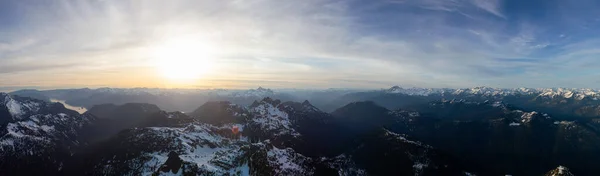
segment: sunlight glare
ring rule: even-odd
[[[188,39],[175,39],[173,40],[169,40],[157,47],[154,55],[156,61],[155,65],[161,75],[166,78],[172,81],[189,81],[200,78],[210,72],[213,66],[214,49],[209,46],[206,42]]]

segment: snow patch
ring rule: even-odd
[[[492,106],[495,107],[499,107],[503,106],[502,102],[497,101],[493,103]]]
[[[15,123],[8,123],[6,129],[7,127],[8,134],[18,138],[23,137],[26,135],[24,134],[23,134],[19,128],[19,125]]]
[[[153,153],[145,154],[145,155],[150,157],[151,159],[147,161],[143,164],[142,171],[142,175],[152,175],[157,169],[161,168],[162,164],[164,164],[168,158],[166,154],[155,152]]]
[[[11,98],[7,98],[9,99],[7,103],[6,104],[6,108],[7,106],[9,113],[13,116],[13,120],[15,118],[20,118],[20,115],[23,114],[22,108],[20,104],[15,100]]]
[[[468,172],[464,172],[465,176],[476,176],[476,175]]]
[[[240,176],[250,176],[250,169],[248,163],[243,164],[241,167],[239,167],[234,170],[232,170],[236,172],[231,172],[232,175],[236,173],[238,172],[236,171],[240,171]]]
[[[14,148],[14,140],[10,139],[4,139],[0,140],[0,146],[9,146],[13,146]],[[0,147],[0,148],[1,150],[2,148]]]
[[[399,134],[392,132],[388,130],[384,130],[386,131],[386,136],[391,136],[397,139],[398,140],[400,140],[407,143],[414,144],[419,146],[430,147],[427,145],[423,144],[420,142],[416,141],[412,141],[407,139],[403,136]]]
[[[557,125],[571,125],[575,123],[572,121],[555,121],[554,124]]]
[[[422,170],[428,167],[428,164],[421,163],[417,162],[415,162],[415,164],[413,166],[414,169],[417,170]]]
[[[29,118],[31,119],[31,120],[37,123],[40,123],[39,119],[37,117],[33,116]]]
[[[409,112],[409,117],[416,117],[420,116],[419,112]]]
[[[211,164],[209,164],[209,161],[215,157],[215,153],[219,151],[225,150],[224,148],[220,148],[200,147],[196,147],[192,149],[194,150],[189,150],[179,156],[183,161],[194,163],[200,167],[204,167],[209,169],[207,170],[214,171],[219,170],[219,168],[217,168]]]
[[[20,124],[19,125],[27,128],[31,130],[38,130],[40,128],[35,122],[31,121],[21,121],[16,123]]]
[[[311,159],[299,154],[295,153],[292,148],[280,149],[273,146],[273,148],[267,152],[267,157],[268,155],[270,165],[276,166],[276,175],[287,175],[291,173],[302,173],[306,170],[298,164]],[[303,173],[306,174],[311,174],[307,173]]]
[[[55,131],[55,130],[54,126],[43,125],[39,127],[44,131],[47,132]]]
[[[520,121],[524,123],[530,122],[534,115],[538,114],[538,112],[534,111],[530,112],[524,112],[521,117],[522,120]]]
[[[559,166],[558,169],[558,173],[560,174],[564,174],[564,171],[567,169],[563,166]]]
[[[563,96],[566,98],[569,98],[573,97],[573,92],[569,91],[565,92]]]
[[[243,126],[238,124],[232,124],[221,126],[216,126],[200,123],[198,124],[189,124],[188,126],[179,128],[165,127],[150,127],[139,129],[141,133],[136,138],[152,137],[152,139],[162,141],[170,141],[168,145],[178,149],[175,151],[179,154],[179,158],[185,162],[194,164],[202,170],[218,175],[227,175],[228,172],[232,175],[239,173],[243,175],[249,175],[249,169],[247,165],[236,165],[235,160],[243,155],[244,151],[240,149],[240,145],[232,145],[242,141],[230,141],[227,137],[221,136],[220,132],[227,131],[234,125]],[[143,175],[150,175],[163,165],[168,158],[168,151],[159,151],[161,152],[148,153],[138,159],[144,159],[143,171]]]

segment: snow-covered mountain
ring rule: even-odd
[[[384,92],[395,94],[417,95],[420,96],[427,96],[435,94],[441,94],[454,92],[453,89],[449,89],[431,88],[418,88],[414,87],[410,88],[403,88],[399,86],[394,86],[384,91]]]
[[[218,175],[223,175],[227,173],[249,173],[248,166],[242,159],[244,152],[241,147],[248,147],[248,144],[244,138],[240,139],[233,139],[229,126],[216,126],[199,123],[192,123],[182,127],[152,127],[132,129],[120,134],[117,138],[113,138],[108,142],[112,145],[105,146],[113,152],[109,153],[102,153],[102,156],[93,170],[89,170],[94,174],[107,175],[150,175],[161,172],[160,170],[172,153],[175,153],[177,158],[181,159],[184,163],[188,163],[187,173],[199,174],[204,173],[210,173]],[[126,149],[120,147],[127,147]]]
[[[249,126],[260,131],[264,133],[263,135],[269,138],[273,138],[285,136],[290,137],[297,137],[301,136],[293,127],[292,121],[288,113],[282,110],[281,109],[281,101],[277,100],[273,100],[269,98],[266,98],[261,101],[253,103],[250,107],[250,111],[256,115],[250,119]]]
[[[411,88],[395,86],[388,89],[376,90],[330,89],[323,90],[283,89],[269,89],[261,87],[254,89],[241,90],[231,89],[169,89],[147,88],[130,88],[126,89],[114,88],[46,90],[45,91],[29,90],[24,90],[12,92],[14,95],[30,97],[45,100],[54,99],[64,101],[73,106],[89,108],[99,104],[114,104],[119,105],[133,102],[154,104],[166,111],[176,111],[191,112],[200,105],[210,101],[226,101],[243,106],[247,106],[266,97],[288,101],[299,101],[308,100],[320,109],[326,112],[332,112],[336,109],[352,102],[363,101],[372,101],[391,109],[398,108],[408,104],[424,103],[441,99],[465,99],[473,101],[505,101],[526,108],[542,108],[547,113],[564,115],[573,114],[584,117],[600,116],[600,90],[592,89],[562,88],[512,88],[508,89],[485,87],[463,88]]]
[[[376,91],[370,91],[350,93],[337,98],[331,101],[329,107],[339,107],[353,102],[366,101],[372,101],[380,105],[389,109],[403,108],[409,106],[428,103],[433,101],[446,100],[461,100],[479,102],[489,101],[493,102],[500,101],[523,108],[548,113],[562,120],[577,120],[595,118],[600,117],[600,101],[598,101],[600,90],[587,89],[547,88],[534,89],[526,88],[505,89],[486,87],[482,87],[455,89],[442,88],[442,89],[432,88],[403,88],[395,85],[393,88]]]
[[[69,169],[67,173],[83,173],[95,175],[184,175],[188,174],[195,175],[314,175],[321,171],[321,167],[331,170],[335,167],[346,167],[350,161],[341,161],[341,159],[311,158],[298,153],[292,148],[281,144],[273,145],[270,141],[278,141],[282,135],[299,135],[295,130],[289,119],[285,119],[287,113],[277,108],[284,108],[281,103],[274,104],[280,100],[265,99],[247,111],[243,108],[226,102],[209,102],[194,113],[195,122],[183,122],[177,125],[145,127],[127,130],[96,147],[104,150],[95,150],[90,154],[81,156],[82,160],[93,161],[88,164],[77,165]],[[190,119],[185,114],[163,113],[163,115],[152,118],[153,122],[159,119]],[[228,122],[222,121],[216,122],[203,119],[216,119],[212,116],[241,117],[245,120]],[[232,130],[234,126],[239,130],[239,134],[234,134]],[[258,135],[258,139],[252,141],[248,139]],[[206,111],[205,107],[212,107],[210,111]],[[274,135],[264,136],[272,131]],[[350,170],[359,170],[355,168],[346,168]]]
[[[433,157],[427,145],[406,139],[401,135],[389,131],[379,136],[404,145],[423,149],[406,149],[368,142],[371,138],[363,138],[358,145],[346,143],[352,141],[337,141],[335,136],[348,134],[336,125],[335,117],[321,111],[306,101],[302,103],[281,101],[269,98],[265,98],[247,107],[243,107],[227,102],[209,102],[202,106],[190,116],[176,112],[159,112],[145,119],[153,123],[142,123],[146,126],[125,130],[105,142],[92,146],[89,152],[78,153],[75,157],[76,161],[70,163],[64,174],[116,175],[286,175],[367,175],[371,173],[377,173],[375,168],[364,169],[370,159],[364,158],[370,151],[359,146],[391,148],[389,152],[395,153],[404,159],[414,161],[399,166],[416,169],[408,172],[418,175],[424,173],[447,173],[437,165],[439,159]],[[345,145],[341,148],[320,147],[339,142]],[[450,173],[462,173],[463,171],[459,169]],[[231,129],[235,128],[239,130],[237,134]],[[225,120],[214,121],[221,118]]]
[[[456,89],[446,88],[418,88],[414,87],[410,88],[403,88],[399,86],[393,86],[393,87],[383,91],[392,94],[400,94],[424,96],[434,96],[457,95],[471,95],[492,96],[525,95],[533,95],[543,97],[548,97],[552,98],[559,97],[570,99],[583,100],[581,99],[589,98],[597,101],[600,96],[600,90],[593,89],[573,88],[496,88],[488,87],[460,88]]]
[[[80,141],[80,133],[84,128],[92,123],[95,119],[78,113],[78,112],[67,109],[60,103],[50,103],[39,100],[14,96],[9,95],[5,93],[0,93],[0,151],[0,169],[2,173],[10,175],[19,173],[24,174],[30,173],[31,174],[47,172],[52,173],[60,170],[63,162],[75,148],[81,147],[85,145],[85,141]],[[25,168],[37,165],[38,170],[21,170],[18,168]]]
[[[593,167],[600,157],[600,120],[578,121],[561,119],[542,110],[528,110],[502,100],[492,99],[447,98],[437,95],[438,100],[412,104],[402,109],[390,110],[373,101],[350,103],[330,113],[323,112],[308,101],[301,102],[283,101],[273,98],[261,98],[246,106],[227,101],[211,101],[203,104],[190,113],[163,111],[155,105],[142,103],[129,103],[121,105],[100,104],[83,115],[65,108],[61,104],[0,94],[0,119],[2,130],[0,141],[2,161],[0,175],[231,175],[503,175],[507,174],[528,175],[541,175],[558,165],[567,166],[554,169],[551,174],[565,173],[586,174],[600,172]],[[433,95],[397,93],[383,91],[376,94],[398,98],[437,97]],[[113,128],[117,129],[104,140],[88,145],[89,140],[98,132],[106,132]],[[468,93],[493,91],[484,87]],[[439,90],[440,94],[452,93],[456,91]]]
[[[557,168],[552,170],[545,174],[545,176],[575,176],[569,170],[569,169],[563,166],[558,166]]]
[[[396,132],[403,133],[419,139],[423,142],[459,156],[465,161],[473,161],[469,164],[482,164],[485,169],[500,174],[536,175],[548,171],[548,166],[565,165],[577,171],[585,173],[595,173],[600,171],[588,169],[596,162],[600,153],[596,148],[600,147],[600,134],[593,124],[580,121],[566,121],[558,120],[548,114],[541,112],[523,110],[512,105],[499,102],[442,101],[438,101],[423,106],[391,111],[397,123],[390,128]],[[544,167],[537,168],[533,167],[523,168],[528,163],[543,163]],[[529,159],[528,156],[537,156]]]

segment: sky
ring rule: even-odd
[[[254,88],[259,86],[271,88],[382,88],[397,85],[405,87],[467,87],[484,86],[508,88],[517,87],[555,87],[600,88],[600,9],[600,1],[592,0],[565,1],[561,0],[283,0],[29,0],[0,0],[0,87],[8,88],[133,87],[186,88]]]

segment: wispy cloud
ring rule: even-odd
[[[503,1],[499,0],[472,0],[474,5],[481,9],[482,9],[494,15],[503,18],[507,18],[502,14],[501,9],[501,2]]]
[[[494,85],[502,87],[554,87],[551,77],[565,73],[576,73],[580,71],[582,76],[593,77],[589,70],[598,69],[600,65],[594,64],[597,54],[598,35],[592,31],[600,28],[600,21],[594,21],[594,12],[578,12],[577,8],[600,5],[592,1],[545,3],[533,7],[523,2],[496,0],[390,0],[375,1],[357,0],[349,1],[327,0],[284,1],[266,0],[247,1],[231,0],[119,1],[115,0],[93,1],[0,1],[2,14],[0,27],[0,78],[4,86],[48,85],[90,86],[92,81],[99,86],[164,86],[153,67],[152,53],[164,43],[174,39],[187,39],[210,46],[215,65],[213,71],[191,85],[205,87],[224,85],[230,87],[254,87],[258,84],[274,87],[340,87],[344,86],[377,87],[394,84],[431,87],[464,87],[482,85]],[[561,78],[561,85],[567,84],[574,76]],[[599,83],[591,81],[584,86],[599,87]],[[540,16],[540,11],[549,12]]]

